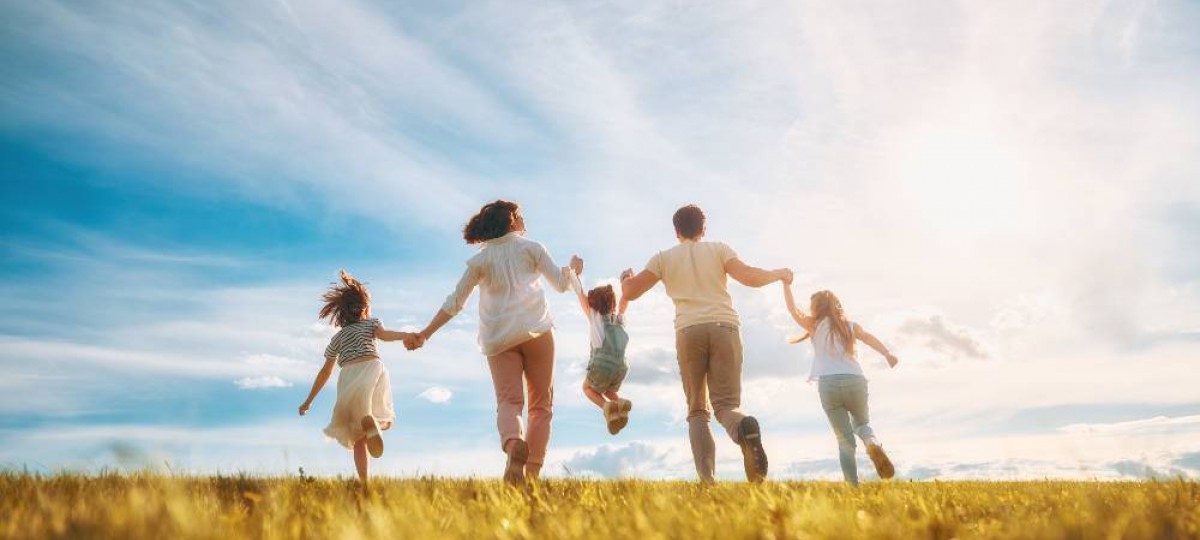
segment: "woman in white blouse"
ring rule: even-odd
[[[524,237],[525,227],[519,206],[513,202],[499,200],[484,206],[464,227],[464,238],[468,244],[482,244],[479,251],[467,261],[467,267],[457,286],[428,325],[408,344],[410,348],[419,347],[460,311],[476,286],[480,288],[479,314],[480,318],[479,343],[488,360],[497,399],[497,424],[503,450],[508,456],[504,480],[516,484],[538,476],[543,463],[550,434],[552,411],[554,354],[553,323],[539,279],[543,278],[559,293],[569,288],[571,271],[582,272],[583,261],[575,256],[568,267],[557,267],[543,245]],[[527,433],[523,425],[524,393],[523,382],[527,385],[529,398],[529,423]]]

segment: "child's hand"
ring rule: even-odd
[[[306,401],[299,407],[299,414],[300,416],[304,416],[310,408],[311,404],[310,402]]]
[[[898,363],[898,359],[894,354],[888,353],[885,357],[890,367],[894,368]]]
[[[416,333],[408,333],[403,339],[404,346],[407,350],[412,351],[421,348],[424,344],[426,340],[422,334]]]

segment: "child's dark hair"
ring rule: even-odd
[[[497,200],[482,207],[478,213],[470,218],[463,231],[463,237],[467,244],[474,244],[501,237],[509,233],[520,207],[517,203],[504,200]]]
[[[334,283],[322,297],[325,302],[319,313],[319,319],[328,319],[332,326],[343,327],[362,319],[370,303],[370,294],[364,285],[345,271],[340,271],[341,284]]]
[[[611,285],[605,285],[591,289],[587,294],[587,300],[591,309],[603,316],[607,316],[611,314],[616,302],[615,292]]]

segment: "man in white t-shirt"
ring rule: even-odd
[[[705,219],[703,211],[694,204],[679,209],[672,218],[679,244],[653,255],[643,271],[622,281],[623,298],[634,301],[661,281],[676,307],[675,325],[677,354],[683,386],[688,405],[689,436],[696,468],[702,482],[712,482],[715,474],[715,441],[709,425],[713,414],[729,435],[742,449],[747,480],[760,483],[767,475],[767,457],[761,443],[761,432],[756,419],[740,412],[742,361],[740,322],[727,288],[727,276],[749,287],[760,287],[792,277],[789,269],[765,270],[744,264],[729,245],[719,242],[704,241]]]

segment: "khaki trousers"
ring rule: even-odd
[[[740,406],[743,350],[739,327],[730,324],[714,322],[689,326],[676,331],[676,345],[681,378],[688,407],[689,438],[698,475],[702,481],[712,481],[715,473],[715,441],[709,425],[714,412],[717,420],[735,443],[739,442],[739,426],[745,415],[739,410]]]
[[[502,450],[511,439],[523,439],[528,443],[527,475],[537,476],[544,461],[551,430],[553,394],[554,342],[552,331],[548,331],[542,335],[524,342],[502,353],[488,357],[497,403],[497,424]],[[528,394],[528,433],[522,420],[526,390]]]

